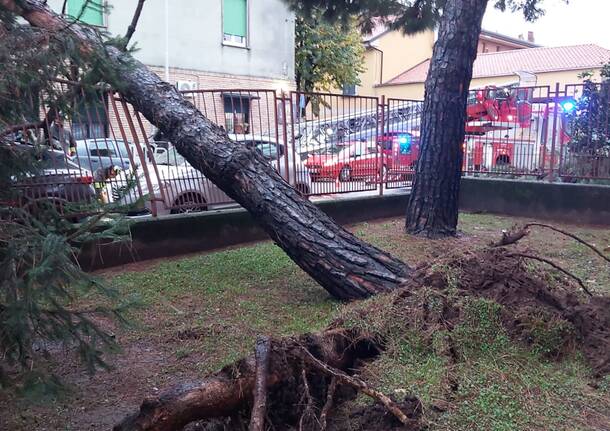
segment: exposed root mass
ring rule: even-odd
[[[497,308],[499,323],[512,338],[554,359],[579,348],[599,376],[610,373],[610,298],[597,296],[589,297],[569,278],[560,278],[516,253],[501,247],[477,250],[463,251],[417,269],[411,281],[397,291],[351,305],[322,333],[271,340],[265,393],[267,397],[265,421],[269,429],[326,430],[360,429],[365,430],[397,429],[414,430],[424,427],[423,407],[416,394],[385,394],[356,375],[361,367],[377,357],[396,339],[413,330],[431,342],[435,335],[444,334],[444,353],[455,361],[465,346],[458,345],[456,331],[464,321],[475,319],[467,305],[471,301],[483,300]],[[145,400],[139,412],[114,428],[118,430],[174,430],[198,420],[195,430],[241,429],[247,426],[252,410],[256,377],[256,360],[253,356],[242,360],[199,383],[172,389],[154,399]],[[349,410],[349,424],[333,417],[334,413],[360,393],[371,397],[376,403]]]

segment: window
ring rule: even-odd
[[[69,0],[67,6],[67,14],[74,19],[79,18],[80,22],[96,26],[104,26],[104,11],[103,0]]]
[[[233,45],[245,47],[247,39],[247,0],[223,0],[223,43],[230,45]]]
[[[226,95],[224,97],[225,125],[227,133],[243,134],[249,132],[250,99],[248,98],[238,96]]]
[[[272,142],[258,141],[256,144],[256,149],[263,154],[263,156],[269,160],[275,160],[279,157],[284,156],[283,146],[279,146]]]
[[[343,95],[354,96],[356,95],[356,85],[354,84],[344,84],[342,89],[343,91]]]
[[[110,140],[100,139],[92,139],[86,143],[89,148],[90,155],[94,157],[113,157],[118,158],[118,154],[115,142]]]
[[[91,156],[96,157],[116,157],[116,154],[113,149],[109,148],[100,148],[98,149],[94,148],[90,150]]]
[[[103,138],[108,137],[109,122],[106,114],[107,110],[107,99],[104,93],[90,94],[83,97],[79,97],[75,103],[72,121],[72,132],[76,140],[84,139]]]

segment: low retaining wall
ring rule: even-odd
[[[239,244],[268,239],[267,234],[252,219],[248,212],[240,208],[193,214],[172,215],[161,218],[144,218],[136,220],[131,227],[132,242],[126,243],[90,244],[84,247],[78,258],[82,266],[89,270],[111,267],[131,262],[203,251],[212,250]],[[315,204],[340,224],[350,224],[369,220],[392,217],[403,214],[407,206],[408,194],[394,194],[383,196],[370,196],[318,202]]]
[[[576,223],[610,225],[610,187],[593,185],[493,179],[462,178],[460,194],[460,209],[466,211],[494,213],[498,214],[529,217]]]
[[[131,229],[132,243],[90,244],[84,248],[79,257],[80,264],[89,270],[115,266],[136,261],[210,250],[266,239],[267,235],[242,208],[204,213],[169,216],[157,219],[148,218],[135,221]],[[588,224],[610,224],[610,187],[553,183],[530,182],[511,180],[463,178],[461,186],[460,207],[463,211],[482,212],[557,220]],[[341,224],[348,224],[404,215],[409,195],[405,193],[380,196],[352,197],[315,203],[327,214]]]

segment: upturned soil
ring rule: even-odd
[[[606,376],[610,370],[610,302],[606,296],[610,292],[608,267],[580,245],[550,232],[536,231],[514,247],[547,257],[583,279],[596,296],[590,299],[566,276],[521,258],[507,257],[507,250],[482,248],[515,223],[526,221],[513,218],[473,215],[461,215],[461,237],[432,241],[404,236],[401,219],[354,225],[351,231],[419,267],[415,281],[403,290],[381,298],[345,306],[335,302],[273,246],[267,243],[237,250],[116,269],[101,274],[127,294],[137,292],[143,296],[143,307],[132,312],[134,327],[123,329],[110,322],[100,322],[115,333],[124,351],[110,358],[113,369],[88,376],[68,349],[55,346],[47,366],[67,384],[70,391],[58,398],[35,403],[8,392],[0,393],[0,430],[109,429],[128,413],[135,412],[144,397],[156,394],[175,383],[194,380],[251,352],[255,335],[263,333],[278,337],[320,330],[330,324],[378,331],[380,347],[385,350],[378,359],[362,361],[353,371],[392,395],[414,421],[408,429],[468,430],[489,429],[610,429],[610,381]],[[540,352],[540,372],[550,373],[554,385],[570,393],[570,400],[536,380],[524,370],[514,371],[515,375],[507,378],[503,367],[480,369],[467,343],[472,334],[464,330],[464,322],[472,317],[471,298],[498,303],[501,326],[522,352]],[[382,406],[366,401],[354,391],[344,387],[337,392],[333,414],[329,419],[328,430],[379,430],[403,427]],[[510,404],[494,400],[491,408],[481,403],[481,393],[467,392],[465,383],[473,370],[499,379],[505,394],[525,387],[532,392],[519,402],[524,416],[536,416],[536,424],[515,427]],[[427,347],[404,360],[404,343],[388,343],[389,335],[416,329]],[[610,229],[562,225],[563,229],[579,234],[602,250],[610,248]],[[437,378],[437,369],[425,364],[417,369],[405,368],[435,345],[433,353],[444,360],[438,387],[426,387]],[[567,427],[556,426],[551,414],[544,411],[547,402],[562,408],[578,419]],[[191,424],[191,429],[227,429],[228,423]],[[501,361],[515,352],[511,351],[484,357],[486,361]],[[518,352],[508,368],[531,360]],[[437,333],[447,334],[442,349],[435,346]],[[494,388],[499,382],[479,382],[480,387]],[[328,383],[325,379],[317,389],[322,397]],[[404,376],[415,383],[408,389],[400,379]],[[582,363],[572,357],[580,352],[587,358]],[[292,427],[295,415],[282,425]],[[387,321],[403,323],[388,326]],[[487,408],[505,409],[499,413]],[[493,418],[487,423],[479,418]]]

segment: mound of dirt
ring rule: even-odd
[[[597,374],[602,375],[610,373],[610,298],[602,296],[586,296],[577,284],[571,281],[552,277],[548,271],[538,267],[532,267],[525,259],[502,248],[488,248],[480,250],[460,251],[459,255],[447,257],[443,262],[420,267],[406,288],[409,293],[423,286],[445,291],[453,289],[464,295],[470,295],[492,300],[503,306],[503,324],[510,333],[526,343],[532,341],[532,335],[529,331],[534,320],[550,327],[564,321],[573,325],[574,333],[567,331],[563,334],[563,340],[557,340],[566,345],[575,344],[584,354]]]
[[[467,344],[483,344],[501,331],[547,355],[555,358],[575,349],[582,351],[598,375],[610,374],[610,297],[587,297],[573,281],[563,279],[504,248],[487,248],[473,250],[462,250],[428,265],[417,268],[410,281],[398,290],[347,306],[329,328],[319,333],[271,340],[266,396],[267,407],[266,422],[273,429],[323,430],[328,431],[394,429],[417,430],[423,427],[421,402],[411,394],[402,399],[376,391],[358,376],[372,361],[391,350],[393,341],[403,339],[413,333],[439,353],[456,363]],[[204,381],[167,391],[144,402],[139,412],[117,426],[116,430],[169,430],[199,419],[204,420],[190,425],[193,430],[240,430],[246,427],[252,410],[254,379],[257,361],[251,356],[226,367]],[[366,394],[376,401],[366,406],[350,403],[359,394]],[[326,427],[320,427],[320,420],[327,405],[331,406]],[[482,328],[483,333],[464,333],[465,327]]]

